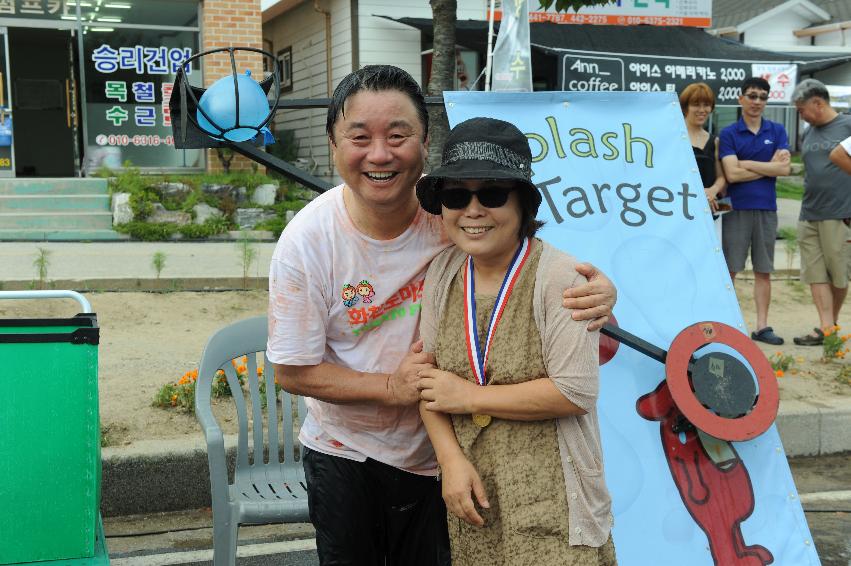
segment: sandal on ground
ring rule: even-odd
[[[799,337],[794,337],[793,340],[796,345],[807,346],[813,346],[822,345],[824,340],[824,334],[820,328],[814,328],[815,335],[811,334],[804,335]]]
[[[751,336],[752,340],[762,342],[773,345],[782,345],[785,341],[780,337],[775,334],[772,327],[768,326],[756,332],[752,332]]]

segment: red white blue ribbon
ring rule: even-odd
[[[465,266],[463,277],[464,286],[465,326],[468,358],[478,385],[487,385],[485,372],[489,353],[496,329],[504,312],[508,300],[518,279],[523,266],[530,255],[531,247],[531,240],[527,238],[522,241],[512,259],[496,298],[495,304],[489,321],[484,349],[480,349],[476,310],[473,257],[468,257]]]

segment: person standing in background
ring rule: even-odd
[[[784,342],[767,323],[771,294],[770,276],[774,269],[774,251],[777,229],[776,177],[789,175],[791,158],[787,134],[782,125],[763,118],[770,91],[770,84],[764,78],[752,77],[744,80],[739,98],[742,114],[739,120],[723,129],[719,137],[719,154],[724,172],[729,185],[727,190],[731,200],[733,210],[723,216],[722,246],[730,275],[733,281],[737,273],[743,271],[750,250],[754,274],[754,297],[757,315],[756,329],[751,334],[751,339],[778,346]]]
[[[822,345],[826,332],[837,324],[838,315],[848,291],[848,246],[849,232],[848,221],[851,217],[851,178],[831,161],[829,154],[851,135],[851,116],[838,114],[831,106],[826,85],[814,79],[805,79],[793,90],[792,99],[802,119],[811,126],[802,134],[802,158],[805,168],[804,191],[798,225],[798,238],[801,255],[801,281],[809,285],[820,323],[812,332],[792,339],[796,345]]]

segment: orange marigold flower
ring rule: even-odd
[[[216,376],[221,376],[225,375],[225,374],[224,370],[220,369],[216,371]]]
[[[263,375],[263,367],[258,367],[257,369],[257,373],[258,377],[262,377]]]
[[[236,369],[238,373],[243,373],[247,372],[247,369],[245,365],[241,365],[236,368]]]
[[[236,359],[233,359],[231,362],[234,367],[236,367],[238,362],[237,361]]]
[[[187,375],[182,376],[178,382],[178,385],[183,385],[189,382],[189,379]]]
[[[781,378],[779,377],[784,377],[784,371],[782,370],[776,370],[775,373],[776,377]]]

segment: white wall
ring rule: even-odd
[[[814,44],[818,46],[838,46],[847,47],[851,46],[851,30],[840,30],[834,32],[819,34],[814,37]]]
[[[809,38],[797,38],[792,31],[811,26],[813,22],[793,10],[786,10],[744,31],[744,43],[751,46],[771,50],[780,50],[787,49],[791,46],[805,46],[810,44]]]
[[[418,81],[422,81],[421,48],[421,34],[417,29],[376,16],[427,18],[432,18],[431,5],[425,0],[360,0],[359,5],[360,43],[360,65],[377,64],[393,64],[405,69]],[[486,14],[487,0],[459,0],[455,16],[460,20],[472,19],[485,20]]]
[[[292,46],[293,70],[293,91],[282,95],[282,99],[314,99],[327,97],[329,92],[327,77],[325,16],[315,10],[312,2],[306,2],[263,25],[264,39],[272,41],[274,53],[288,46]],[[315,175],[330,179],[333,167],[330,161],[330,152],[325,131],[326,109],[316,109],[279,111],[276,116],[275,129],[294,130],[298,144],[298,157],[307,160],[306,168]],[[352,58],[350,5],[348,0],[323,0],[319,6],[331,13],[331,44],[332,66],[331,91],[341,78],[350,72]]]

